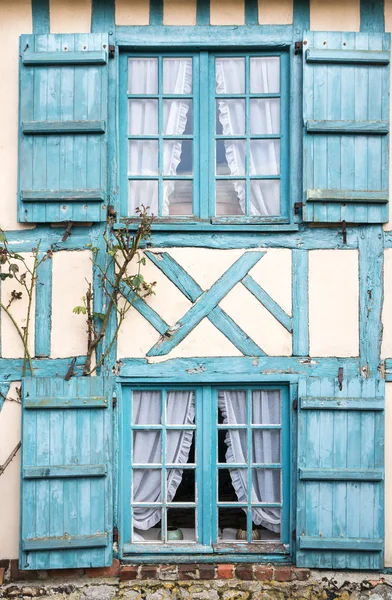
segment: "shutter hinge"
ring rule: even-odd
[[[342,227],[342,230],[343,244],[347,244],[347,227],[346,222],[344,219],[341,223]]]
[[[339,390],[342,391],[343,385],[344,370],[343,367],[339,367],[338,370],[338,382]]]
[[[294,205],[294,214],[297,215],[299,214],[303,206],[303,203],[301,202],[295,202]]]
[[[107,218],[109,222],[115,222],[116,218],[117,218],[117,214],[113,205],[108,205],[107,208]]]
[[[115,396],[113,396],[112,401],[112,406],[114,410],[117,406],[117,397]]]
[[[296,537],[297,533],[295,528],[292,532],[292,538],[294,542],[296,539]]]
[[[109,45],[109,58],[112,59],[115,57],[115,46],[113,45]]]
[[[299,42],[295,42],[294,47],[294,54],[297,55],[302,54],[303,48],[303,41],[297,41]]]
[[[113,528],[113,544],[118,544],[119,540],[119,533],[118,528],[119,527],[115,526]]]
[[[298,400],[296,397],[293,401],[292,406],[293,410],[296,411],[298,410]]]

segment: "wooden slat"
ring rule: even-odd
[[[22,543],[23,549],[25,551],[66,550],[67,549],[90,548],[99,548],[106,547],[108,543],[108,536],[107,532],[102,534],[98,534],[91,536],[80,536],[58,537],[36,538],[24,539]]]
[[[307,202],[325,202],[350,203],[369,203],[386,204],[388,201],[388,192],[380,190],[375,191],[355,190],[340,190],[318,189],[307,189]]]
[[[86,51],[74,52],[70,51],[48,52],[27,52],[23,54],[22,59],[24,65],[29,66],[58,65],[105,65],[107,62],[107,52],[103,50],[101,51]]]
[[[301,409],[306,410],[314,410],[312,409],[321,410],[353,410],[357,411],[359,410],[380,411],[384,410],[384,400],[377,398],[368,398],[364,399],[358,398],[346,398],[326,397],[320,398],[307,396],[299,399]]]
[[[33,466],[23,468],[23,477],[26,479],[68,478],[85,477],[99,477],[107,475],[107,467],[103,464],[98,464],[96,465],[72,465],[50,466]]]
[[[57,191],[47,190],[21,190],[21,200],[24,202],[103,202],[105,198],[104,190],[61,190]]]
[[[376,539],[372,538],[368,539],[358,538],[349,539],[328,537],[321,537],[299,536],[299,545],[300,549],[319,550],[337,550],[368,551],[381,551],[384,543],[382,539]]]
[[[322,133],[353,134],[374,134],[385,135],[389,133],[389,121],[374,121],[326,120],[308,120],[306,123],[306,131],[309,133]]]
[[[91,396],[69,397],[33,396],[28,396],[24,399],[23,408],[28,409],[54,409],[59,408],[63,409],[88,408],[107,408],[108,404],[108,400],[105,396],[89,397]]]
[[[62,121],[51,121],[28,121],[22,122],[22,132],[25,134],[63,134],[67,133],[69,134],[98,133],[104,133],[106,128],[106,124],[104,120],[90,121],[78,121],[74,120]]]
[[[287,331],[292,332],[292,319],[250,275],[248,275],[243,279],[242,283],[257,299],[283,326]]]
[[[299,476],[301,480],[316,481],[322,480],[325,481],[383,481],[384,478],[382,470],[378,469],[325,469],[299,468]]]
[[[384,65],[388,65],[390,61],[390,56],[388,51],[358,50],[344,50],[322,49],[306,49],[306,62],[311,63],[344,64],[349,64]]]

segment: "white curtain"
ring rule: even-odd
[[[161,494],[161,476],[162,472],[159,466],[155,469],[138,469],[136,464],[161,464],[161,432],[157,430],[146,431],[136,430],[133,434],[134,438],[133,447],[133,501],[150,503],[162,501]],[[166,424],[180,425],[189,425],[194,423],[195,410],[194,403],[194,393],[190,391],[167,392],[166,409]],[[137,425],[150,424],[157,424],[161,422],[161,409],[160,392],[152,391],[133,392],[133,423]],[[166,463],[182,464],[187,463],[193,438],[193,430],[167,430],[166,437]],[[133,507],[133,527],[143,530],[149,529],[159,522],[161,518],[161,509],[157,507]],[[167,469],[167,502],[172,500],[182,479],[182,469]]]
[[[168,99],[163,102],[163,131],[158,131],[158,101],[153,99],[142,99],[130,99],[129,122],[129,131],[132,136],[165,134],[181,136],[185,130],[190,101],[186,99]],[[192,90],[192,58],[166,58],[163,62],[163,94],[190,94]],[[129,152],[129,175],[144,175],[151,176],[158,175],[158,143],[154,139],[137,143],[131,141]],[[157,58],[130,59],[132,66],[129,71],[128,89],[132,92],[134,88],[140,95],[157,93],[158,67]],[[140,204],[149,205],[153,213],[158,214],[158,186],[156,180],[132,180],[130,185],[129,198],[129,214],[135,214],[135,210]],[[163,162],[163,174],[168,175],[176,175],[177,168],[181,160],[182,142],[178,140],[172,140],[164,143]],[[163,215],[169,215],[170,196],[174,189],[175,183],[170,181],[164,186],[162,211]]]
[[[249,175],[278,175],[280,171],[280,157],[279,140],[265,139],[263,140],[253,140],[250,145],[249,170]],[[280,215],[280,195],[279,182],[275,180],[252,180],[250,190],[249,212],[251,216]],[[277,101],[265,99],[255,100],[251,99],[251,127],[253,133],[263,133],[267,134],[280,133],[280,119]],[[224,136],[244,134],[243,128],[245,123],[245,103],[243,99],[227,101],[221,97],[218,101],[219,117]],[[257,60],[257,68],[251,68],[251,90],[266,93],[279,90],[280,70],[277,61],[270,61],[266,58]],[[218,59],[216,61],[216,90],[218,94],[228,94],[236,90],[238,83],[243,77],[243,67],[238,59]],[[241,140],[224,141],[226,158],[232,176],[240,177],[245,174],[245,144]],[[245,184],[239,180],[233,183],[243,214],[245,214]]]
[[[248,460],[256,463],[273,463],[280,462],[280,438],[278,431],[268,430],[253,430],[252,449],[253,457],[247,457],[247,433],[245,429],[233,430],[229,428],[225,440],[227,446],[226,463],[247,464]],[[273,469],[252,469],[251,496],[252,502],[279,502],[281,494],[280,489],[280,471]],[[252,392],[252,424],[280,424],[280,392],[260,390]],[[246,413],[247,409],[246,394],[240,391],[232,390],[218,392],[218,404],[223,416],[223,422],[230,425],[241,424],[246,424]],[[252,511],[252,519],[254,523],[275,532],[280,532],[280,509],[255,507]],[[247,480],[247,469],[230,469],[231,479],[239,502],[247,502],[248,485]]]

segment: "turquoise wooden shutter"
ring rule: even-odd
[[[303,221],[326,223],[382,223],[388,221],[389,135],[389,116],[390,34],[305,32],[303,49],[304,64],[303,85],[304,139],[304,196]]]
[[[107,146],[108,34],[89,34],[53,35],[23,35],[20,39],[20,115],[19,164],[19,222],[96,222],[106,220],[107,188]]]
[[[56,378],[27,378],[23,379],[22,402],[22,429],[21,532],[20,564],[22,569],[55,569],[105,566],[112,563],[112,439],[111,380],[100,377],[72,378],[69,382]]]
[[[297,565],[317,568],[340,569],[383,569],[384,523],[384,469],[384,382],[359,379],[343,382],[341,392],[336,380],[320,378],[300,382],[298,404],[298,481],[297,510]]]

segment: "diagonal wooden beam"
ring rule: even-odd
[[[273,316],[292,334],[292,319],[250,275],[248,275],[243,279],[242,283]]]
[[[148,257],[189,300],[194,303],[203,294],[203,290],[195,280],[173,259],[171,255],[165,252],[157,253],[146,251],[145,253]],[[265,352],[245,333],[225,311],[217,305],[207,316],[210,322],[235,346],[246,356],[266,356]]]
[[[162,335],[166,333],[170,326],[160,317],[156,311],[149,306],[143,299],[130,289],[129,285],[125,281],[121,286],[121,292],[126,300],[131,303],[136,310]]]
[[[207,317],[218,304],[235,286],[262,257],[266,253],[263,251],[256,251],[252,252],[245,252],[218,280],[210,289],[202,294],[191,308],[175,325],[171,327],[152,349],[148,352],[147,356],[162,356],[168,353],[174,348],[201,322],[203,318]]]

